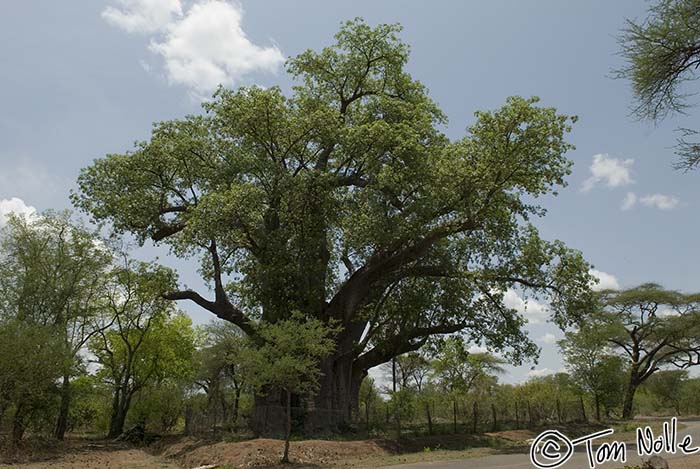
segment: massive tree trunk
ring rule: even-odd
[[[350,426],[353,413],[357,411],[359,403],[359,390],[362,381],[367,374],[365,370],[353,368],[353,355],[337,353],[319,363],[322,375],[318,392],[312,399],[302,402],[298,399],[294,400],[293,407],[304,407],[303,418],[298,420],[299,429],[308,434],[345,431]],[[255,433],[262,436],[280,436],[284,434],[286,418],[284,393],[280,391],[268,390],[265,394],[255,395],[252,427]]]
[[[61,399],[57,421],[54,436],[61,441],[64,437],[68,427],[68,421],[71,398],[70,382],[70,378],[69,374],[64,374],[61,390]]]

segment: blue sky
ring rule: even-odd
[[[291,86],[280,62],[308,48],[318,49],[331,42],[340,22],[361,15],[371,24],[401,22],[405,28],[401,37],[413,48],[408,70],[426,85],[450,119],[446,132],[452,139],[461,137],[475,110],[497,108],[510,95],[539,96],[543,103],[579,117],[570,139],[578,148],[569,155],[576,163],[567,188],[557,197],[543,201],[550,213],[536,224],[547,239],[560,239],[583,252],[610,285],[630,286],[654,280],[670,288],[692,291],[700,286],[697,203],[700,173],[683,174],[672,169],[675,127],[696,127],[699,109],[687,116],[676,116],[655,126],[628,117],[631,95],[627,82],[610,79],[611,70],[621,65],[615,37],[627,18],[642,18],[649,3],[636,0],[565,2],[559,0],[431,2],[390,0],[349,2],[264,0],[235,3],[213,0],[88,0],[68,2],[34,0],[3,3],[0,30],[0,213],[70,207],[68,196],[80,169],[105,154],[122,152],[148,136],[152,122],[199,112],[199,99],[221,80],[228,86],[248,84]],[[545,321],[541,306],[532,303],[525,314],[531,319],[530,332],[544,349],[535,373],[559,370],[563,366],[553,341],[562,334]],[[195,265],[185,262],[168,260],[190,285],[198,285]],[[520,381],[532,371],[526,366],[513,370],[507,381]],[[187,308],[197,323],[209,320],[207,313]],[[146,249],[143,256],[153,256],[156,250]],[[522,304],[513,295],[513,306]]]

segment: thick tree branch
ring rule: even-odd
[[[223,304],[211,301],[204,298],[197,292],[190,290],[178,291],[163,294],[163,298],[174,301],[187,300],[192,301],[203,308],[213,313],[219,318],[230,322],[238,326],[242,331],[251,336],[255,336],[256,332],[251,322],[243,312],[231,304]]]
[[[465,323],[458,323],[454,324],[440,324],[427,327],[416,327],[409,331],[395,335],[361,355],[355,360],[354,365],[363,370],[367,370],[375,366],[385,363],[394,357],[409,352],[414,351],[424,345],[428,338],[433,335],[448,334],[454,333],[463,329],[468,325]]]
[[[183,222],[179,222],[174,224],[165,224],[161,225],[155,230],[151,236],[152,240],[157,242],[162,240],[183,230],[187,225]]]

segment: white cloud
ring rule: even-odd
[[[538,341],[542,343],[548,344],[552,344],[556,343],[557,339],[555,335],[551,333],[545,333],[544,335],[538,338]]]
[[[659,194],[650,195],[644,196],[639,199],[640,203],[648,207],[656,208],[662,210],[671,210],[675,208],[679,205],[679,199],[673,196]]]
[[[129,32],[146,32],[157,33],[151,38],[149,50],[163,59],[165,74],[170,83],[187,86],[194,97],[200,98],[208,95],[220,85],[233,86],[249,74],[256,71],[275,72],[284,61],[284,56],[277,46],[262,47],[251,42],[242,27],[243,10],[240,4],[219,0],[195,0],[184,13],[180,0],[121,0],[123,9],[108,8],[103,13],[104,19]]]
[[[593,156],[593,161],[590,167],[591,176],[583,182],[582,192],[590,191],[596,185],[600,183],[604,183],[610,188],[614,188],[624,186],[633,183],[630,172],[630,169],[634,162],[633,158],[624,160],[612,157],[606,154],[597,154]]]
[[[503,300],[506,307],[514,309],[525,316],[530,324],[536,324],[546,321],[549,316],[547,305],[532,299],[522,299],[515,290],[510,289],[505,292]]]
[[[642,196],[637,196],[634,192],[629,192],[624,199],[621,206],[621,210],[629,210],[636,206],[638,202],[644,206],[661,210],[671,210],[677,207],[680,203],[680,201],[677,197],[663,194],[653,194]]]
[[[152,33],[163,29],[172,21],[176,18],[182,16],[182,6],[180,0],[118,0],[120,4],[121,8],[117,8],[109,6],[102,13],[102,17],[111,24],[130,33]]]
[[[628,192],[623,201],[621,207],[622,210],[629,210],[635,206],[637,202],[637,198],[636,194],[632,192]]]
[[[37,210],[32,206],[27,205],[22,199],[15,197],[8,199],[0,199],[0,227],[5,225],[10,214],[14,214],[23,217],[28,220],[35,218],[37,215]]]
[[[595,291],[599,291],[611,289],[614,290],[620,290],[620,285],[617,279],[614,275],[595,269],[591,269],[590,274],[598,279],[598,283],[591,288]]]
[[[538,369],[534,369],[529,371],[528,373],[528,377],[532,378],[533,377],[542,377],[554,374],[556,373],[556,371],[545,367],[546,368]]]

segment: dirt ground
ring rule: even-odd
[[[228,469],[253,467],[266,468],[290,467],[278,465],[283,449],[282,440],[260,439],[234,442],[214,441],[189,437],[167,437],[146,448],[138,448],[111,442],[75,439],[27,454],[20,455],[12,464],[0,464],[0,469],[38,469],[42,468],[101,469],[119,468],[134,469],[156,469],[195,468],[203,466],[210,466]],[[290,456],[296,468],[325,468],[374,467],[383,465],[486,455],[496,451],[495,447],[512,445],[507,438],[497,440],[491,436],[473,437],[465,435],[448,435],[410,439],[400,442],[380,439],[353,441],[304,440],[291,442]]]
[[[86,440],[74,440],[66,442],[51,455],[45,454],[33,455],[31,462],[22,462],[14,464],[0,464],[0,469],[42,469],[46,468],[87,469],[174,469],[182,467],[173,461],[153,455],[141,449],[122,444],[109,443]]]
[[[163,438],[146,448],[138,448],[122,443],[74,438],[61,443],[51,443],[47,446],[30,445],[9,464],[0,464],[0,469],[41,469],[45,468],[98,469],[155,469],[196,468],[204,466],[226,469],[243,468],[290,468],[278,464],[283,450],[282,440],[258,439],[239,441],[225,441],[179,436]],[[430,465],[431,461],[459,460],[497,454],[524,453],[528,441],[537,434],[531,430],[510,430],[476,436],[464,435],[442,435],[430,437],[417,437],[399,441],[378,439],[346,441],[313,440],[295,441],[291,442],[290,455],[295,468],[361,468],[417,463]],[[674,469],[695,469],[700,467],[700,455],[673,459],[670,467]],[[590,431],[586,426],[575,431]],[[633,435],[621,433],[618,437]]]

